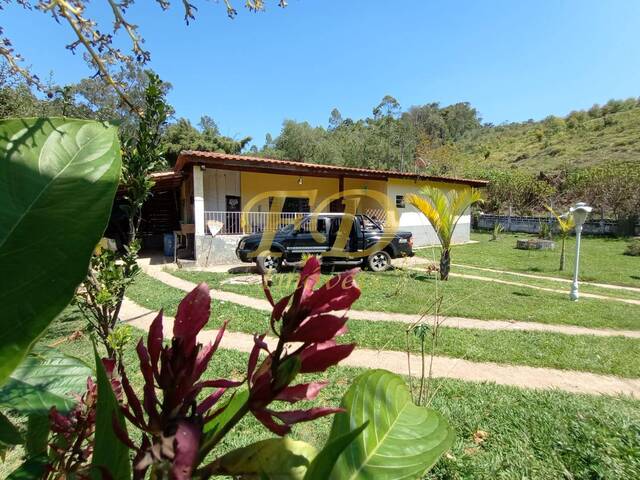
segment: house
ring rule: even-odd
[[[184,151],[179,155],[173,172],[155,173],[156,188],[143,216],[142,234],[157,235],[159,229],[169,230],[179,228],[191,238],[196,263],[200,266],[234,260],[237,242],[244,234],[263,231],[268,228],[289,222],[306,212],[342,212],[347,204],[355,207],[356,213],[366,213],[378,221],[391,223],[387,216],[391,215],[399,229],[413,232],[415,247],[438,244],[437,236],[425,217],[403,199],[407,193],[419,191],[423,186],[433,186],[446,190],[485,187],[487,182],[480,180],[430,176],[411,173],[308,163],[212,152]],[[467,213],[459,222],[454,234],[454,243],[469,242],[471,216]],[[162,207],[174,202],[174,214],[162,213]],[[281,213],[273,213],[279,205]],[[280,200],[274,207],[274,199]],[[346,199],[341,192],[346,192]]]

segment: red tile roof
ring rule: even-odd
[[[228,168],[240,170],[261,171],[268,173],[275,173],[299,175],[341,177],[339,176],[377,179],[396,178],[402,178],[420,180],[430,180],[442,182],[462,184],[478,187],[484,187],[488,182],[483,180],[427,175],[394,171],[309,163],[250,156],[200,151],[181,151],[173,171],[180,172],[189,164],[200,164],[217,168]]]

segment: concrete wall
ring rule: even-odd
[[[414,243],[414,247],[440,244],[435,231],[425,216],[419,210],[405,202],[405,208],[397,208],[399,219],[399,229],[405,231],[410,231],[413,235]],[[434,186],[447,190],[454,188],[466,188],[464,187],[453,186],[450,184],[437,184],[433,182],[417,182],[410,180],[390,179],[388,184],[387,193],[395,204],[396,196],[404,196],[410,193],[420,193],[420,189],[425,185]],[[453,234],[452,243],[467,243],[470,239],[470,213],[468,212],[460,218]]]
[[[235,254],[235,250],[238,243],[242,236],[240,235],[223,235],[214,237],[210,235],[195,235],[195,251],[196,265],[199,267],[205,267],[213,265],[235,263],[239,262]]]
[[[203,183],[204,189],[204,211],[226,211],[226,195],[241,196],[240,172],[227,170],[213,169],[207,168],[204,173]]]
[[[542,224],[547,223],[553,228],[555,221],[552,217],[534,217],[499,215],[478,215],[478,221],[477,228],[484,230],[493,230],[495,223],[500,223],[505,231],[529,233],[539,233]],[[615,235],[619,233],[618,222],[614,220],[603,220],[593,219],[587,221],[583,226],[583,233],[590,235]],[[636,235],[640,233],[640,224],[636,226]]]

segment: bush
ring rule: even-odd
[[[625,255],[634,256],[640,256],[640,238],[636,238],[629,243],[624,253]]]

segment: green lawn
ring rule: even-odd
[[[491,268],[544,275],[572,278],[575,241],[573,237],[567,241],[567,269],[563,272],[559,272],[559,243],[554,251],[529,251],[515,249],[516,238],[530,238],[528,234],[519,234],[503,233],[498,241],[489,241],[491,237],[490,233],[472,233],[471,239],[480,243],[455,246],[452,253],[452,262]],[[581,252],[580,279],[590,281],[640,287],[640,258],[623,255],[628,243],[627,239],[583,237]],[[439,258],[439,249],[426,248],[415,251],[419,255],[428,258]]]
[[[432,405],[449,419],[456,431],[457,439],[450,453],[440,461],[426,479],[572,479],[578,480],[609,479],[632,480],[637,478],[640,470],[640,403],[629,399],[568,394],[556,391],[532,391],[488,384],[478,384],[449,380],[433,381],[434,398]],[[92,355],[88,336],[72,342],[63,338],[83,323],[77,319],[64,322],[60,320],[53,325],[42,341],[46,343],[58,342],[61,350],[90,362]],[[332,382],[323,390],[314,405],[337,405],[341,396],[361,370],[335,367],[322,376]],[[206,379],[223,376],[240,377],[245,368],[247,355],[220,349],[205,375]],[[245,418],[222,445],[224,451],[270,436],[253,418]],[[293,437],[318,445],[322,444],[327,435],[331,420],[324,419],[316,422],[300,424],[294,428]],[[142,381],[132,343],[126,350],[126,362],[135,389],[140,390]],[[489,434],[484,443],[477,445],[472,438],[479,429]],[[12,455],[9,464],[0,465],[0,474],[2,478],[17,459]]]
[[[499,319],[542,322],[540,323],[579,325],[589,327],[640,330],[640,305],[635,305],[584,298],[577,302],[571,302],[566,293],[554,293],[523,287],[504,285],[478,280],[451,277],[448,282],[438,281],[433,277],[415,271],[395,270],[382,273],[361,272],[356,279],[362,290],[362,296],[354,305],[354,309],[403,313],[420,313],[429,308],[438,297],[442,297],[442,311],[445,315],[484,319]],[[213,288],[218,288],[259,298],[264,298],[260,284],[248,285],[222,284],[224,280],[230,278],[230,274],[177,270],[172,270],[168,273],[195,282],[205,281]],[[297,278],[295,273],[274,274],[274,295],[283,296],[291,290]]]
[[[518,273],[500,273],[483,270],[469,266],[460,266],[456,265],[452,267],[452,275],[460,274],[477,276],[481,276],[485,278],[498,279],[511,282],[524,283],[528,285],[554,289],[563,291],[563,294],[568,295],[571,287],[571,283],[545,278],[536,278],[524,277]],[[640,292],[626,290],[624,289],[614,289],[596,286],[582,283],[579,290],[582,293],[596,294],[611,297],[636,300],[640,301]]]
[[[640,358],[640,340],[617,337],[598,337],[578,335],[562,335],[543,332],[494,331],[448,328],[441,328],[435,354],[484,362],[492,362],[578,370],[629,377],[640,377],[640,362],[628,361],[633,358]],[[351,319],[349,323],[349,333],[340,338],[343,342],[354,342],[365,348],[406,351],[406,334],[407,324],[396,322],[376,322]],[[184,293],[142,273],[127,293],[128,297],[145,307],[155,310],[163,309],[169,315],[174,315],[178,304]],[[229,330],[247,333],[264,332],[268,330],[268,313],[214,300],[211,318],[207,328],[219,328],[223,321],[229,321]],[[409,335],[410,347],[415,354],[421,350],[416,335]]]

